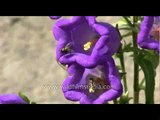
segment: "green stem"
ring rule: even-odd
[[[122,50],[122,46],[120,46],[119,54],[119,58],[121,67],[123,73],[126,73],[124,61],[124,54]],[[128,91],[126,77],[126,75],[124,75],[123,78],[124,89],[125,93]],[[119,30],[119,27],[117,23],[116,27],[119,34],[122,40],[122,36]],[[125,17],[124,16],[124,18],[125,18]]]
[[[139,86],[143,86],[144,82],[145,82],[145,78],[143,78],[139,85]]]
[[[115,104],[118,104],[118,102],[116,98],[115,100],[113,100],[114,105]]]
[[[122,49],[120,49],[120,53],[118,54],[120,54],[119,58],[121,67],[123,73],[126,73],[124,61],[124,55]],[[124,75],[123,78],[124,89],[125,93],[128,91],[126,77],[126,75]]]
[[[134,103],[137,104],[139,103],[139,68],[138,64],[135,63],[136,57],[138,53],[136,52],[138,51],[134,51]],[[132,31],[133,45],[134,48],[137,48],[137,42],[136,41],[137,37],[137,33],[136,33],[133,31]],[[134,15],[133,17],[133,25],[135,25],[136,20]]]
[[[122,16],[130,27],[132,27],[132,23],[130,21],[126,16]]]
[[[122,71],[122,73],[126,73],[124,61],[124,54],[122,48],[122,46],[120,46],[119,53],[119,58],[118,56],[119,59]],[[128,92],[127,82],[126,77],[126,75],[125,75],[121,78],[123,79],[123,83],[125,94]],[[122,40],[122,36],[119,30],[118,24],[117,23],[116,27],[119,34]],[[118,102],[116,101],[112,101],[116,104]],[[121,96],[121,98],[122,98],[122,97]]]

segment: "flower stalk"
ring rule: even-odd
[[[119,58],[122,71],[122,73],[126,73],[124,61],[124,54],[121,48],[119,54],[120,54]],[[125,94],[128,90],[127,83],[126,76],[125,74],[123,77],[123,82]]]
[[[140,103],[139,102],[139,66],[135,61],[136,61],[136,57],[138,53],[136,52],[138,51],[134,51],[134,102],[136,104]],[[133,30],[132,32],[133,46],[134,48],[138,48],[137,45],[137,41],[136,43],[137,37],[137,32],[136,34]],[[133,28],[136,23],[136,16],[133,16]]]

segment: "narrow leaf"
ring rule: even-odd
[[[130,27],[134,27],[133,26],[130,20],[125,16],[123,16],[123,17],[127,23]]]
[[[155,84],[154,71],[153,66],[151,62],[145,59],[141,59],[140,61],[139,59],[139,64],[141,67],[144,73],[145,79],[145,99],[146,97],[145,101],[146,99],[146,104],[154,104],[154,92]]]

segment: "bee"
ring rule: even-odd
[[[63,54],[67,54],[72,52],[72,48],[71,50],[72,45],[73,44],[69,43],[63,47],[61,51]]]
[[[110,86],[105,79],[106,78],[100,77],[96,77],[95,79],[91,78],[89,78],[89,93],[95,93],[95,88],[96,90],[98,86],[99,88],[98,93],[100,93],[104,91],[105,90],[109,90],[110,88]]]
[[[94,88],[95,90],[95,85],[94,80],[95,79],[91,78],[89,80],[89,93],[94,93],[95,92]]]

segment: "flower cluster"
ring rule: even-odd
[[[114,27],[107,23],[97,22],[95,16],[75,16],[70,19],[62,19],[62,18],[55,23],[53,29],[53,33],[56,40],[57,41],[56,56],[57,61],[64,65],[68,66],[67,72],[68,70],[69,75],[66,79],[63,84],[63,90],[65,98],[69,100],[76,101],[80,101],[81,104],[102,104],[115,99],[119,97],[122,93],[122,85],[120,81],[120,77],[114,62],[112,55],[118,51],[120,44],[120,37],[117,31]],[[82,86],[88,86],[86,89]],[[77,86],[75,87],[69,87],[67,86]]]

